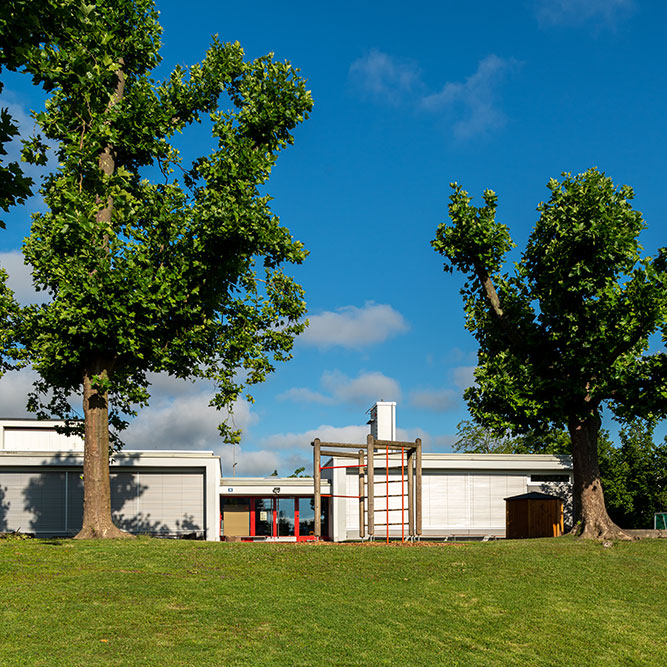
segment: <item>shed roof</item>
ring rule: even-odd
[[[505,501],[518,500],[546,500],[550,499],[563,500],[558,496],[552,495],[534,491],[510,497],[504,499]]]

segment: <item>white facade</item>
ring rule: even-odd
[[[531,491],[541,491],[564,497],[566,508],[566,524],[569,519],[567,509],[571,503],[571,459],[567,456],[533,455],[436,454],[427,453],[423,455],[422,502],[422,538],[475,537],[505,537],[505,498]],[[390,537],[401,537],[401,516],[408,534],[407,475],[401,483],[401,455],[389,455],[388,486],[385,455],[375,458],[375,537],[385,537],[388,522]],[[358,495],[359,473],[355,468],[334,468],[326,471],[334,495],[331,512],[333,541],[355,540],[359,538],[359,499],[342,497]],[[327,465],[345,465],[346,460],[333,458]]]
[[[83,447],[80,438],[68,438],[55,431],[63,422],[40,422],[25,420],[2,420],[0,424],[0,531],[22,531],[41,537],[74,535],[81,527],[83,503]],[[220,459],[211,452],[183,451],[124,451],[113,456],[111,468],[112,515],[116,524],[130,532],[163,535],[196,534],[210,540],[218,540],[220,535],[219,504]]]
[[[30,451],[53,452],[63,452],[76,451],[83,452],[84,446],[83,440],[79,437],[73,436],[69,437],[57,431],[56,426],[64,426],[64,422],[50,421],[42,421],[22,419],[0,420],[0,451],[14,451],[21,452]]]
[[[284,505],[304,514],[314,493],[312,478],[221,478],[220,459],[211,452],[181,451],[124,451],[115,455],[111,467],[112,513],[117,524],[130,532],[170,535],[196,534],[210,540],[220,540],[221,498],[275,498],[274,510],[279,512],[283,506],[281,498],[290,499]],[[425,453],[422,458],[422,537],[435,539],[470,536],[505,536],[505,498],[535,490],[553,494],[565,499],[566,523],[571,502],[571,460],[568,456]],[[66,438],[55,430],[63,422],[40,422],[28,420],[0,420],[0,532],[21,530],[41,537],[74,535],[81,526],[83,498],[83,442],[78,438]],[[333,541],[359,540],[359,498],[349,497],[359,495],[359,469],[344,467],[351,459],[335,458],[324,463],[321,492],[326,496],[328,523],[323,532]],[[388,522],[391,537],[400,537],[402,516],[407,534],[407,476],[401,481],[401,455],[390,454],[388,486],[384,453],[375,458],[375,538],[384,537]],[[378,403],[375,418],[380,439],[390,439],[388,429],[395,428],[395,403]]]
[[[301,478],[268,476],[270,477],[244,477],[222,478],[220,482],[220,495],[231,497],[238,496],[285,496],[313,497],[313,479],[309,477]],[[323,480],[322,487],[322,493],[330,493],[330,485]]]

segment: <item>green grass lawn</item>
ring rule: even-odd
[[[608,547],[567,537],[558,539],[456,544],[393,545],[233,544],[142,539],[134,541],[99,542],[0,540],[0,664],[53,665],[231,665],[246,664],[289,665],[436,665],[440,664],[599,665],[667,665],[667,540],[647,540]]]

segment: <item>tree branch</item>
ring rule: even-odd
[[[500,300],[494,285],[486,269],[475,263],[475,271],[489,303],[492,312],[509,341],[515,348],[523,350],[525,347],[519,333],[507,318],[501,305]]]

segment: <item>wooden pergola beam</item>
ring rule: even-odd
[[[375,445],[376,449],[384,449],[386,448],[399,450],[404,449],[414,449],[416,446],[415,442],[399,442],[393,441],[375,440]],[[352,449],[358,450],[360,448],[364,448],[365,446],[361,444],[328,442],[320,442],[320,447],[330,447]],[[314,442],[310,444],[314,446]]]
[[[321,456],[327,457],[331,457],[352,458],[357,459],[358,455],[354,453],[344,452],[340,452],[324,450],[320,450]]]

